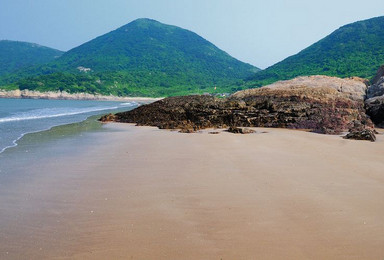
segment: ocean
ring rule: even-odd
[[[66,125],[81,122],[92,116],[112,112],[130,110],[140,105],[136,102],[92,101],[66,100],[24,99],[0,99],[0,154],[7,149],[16,146],[19,140],[28,133],[35,133],[51,129],[56,126]]]

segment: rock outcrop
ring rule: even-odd
[[[105,115],[100,118],[100,121],[105,122],[113,122],[117,120],[115,119],[117,119],[115,115],[111,113],[110,113],[106,115]]]
[[[131,111],[115,114],[115,121],[134,123],[168,129],[180,129],[184,132],[190,132],[205,128],[248,127],[277,127],[282,128],[305,129],[320,133],[331,134],[338,134],[349,129],[355,120],[369,127],[374,126],[364,111],[364,98],[367,86],[362,80],[350,79],[342,79],[323,76],[312,76],[310,77],[300,77],[293,80],[278,82],[262,88],[240,91],[225,99],[221,99],[210,96],[191,96],[167,98],[138,108]]]
[[[345,139],[364,140],[374,142],[376,141],[376,137],[374,131],[371,129],[361,129],[363,130],[353,131],[349,132],[346,136],[342,137]]]
[[[352,126],[349,130],[349,133],[345,136],[342,138],[346,139],[363,140],[371,141],[372,142],[376,141],[375,130],[371,128],[368,128],[360,122],[358,121],[354,121]]]
[[[232,127],[229,127],[227,131],[231,133],[240,134],[248,134],[255,133],[255,131],[251,129],[245,128],[236,127],[230,126]]]

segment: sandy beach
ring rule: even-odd
[[[2,155],[20,159],[16,165],[10,165],[0,172],[0,259],[238,259],[382,259],[384,255],[384,160],[384,135],[378,135],[375,143],[363,141],[345,140],[338,136],[329,136],[291,130],[255,128],[256,134],[238,135],[223,132],[216,134],[200,133],[186,134],[149,127],[138,127],[127,124],[106,124],[107,131],[88,133],[39,146],[20,145],[19,151]],[[36,159],[37,149],[40,155]]]

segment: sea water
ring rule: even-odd
[[[54,100],[32,99],[0,99],[0,154],[8,148],[16,146],[18,141],[25,135],[29,133],[34,133],[51,129],[52,127],[74,123],[81,122],[93,115],[104,114],[113,111],[120,111],[132,109],[140,104],[133,102],[92,101],[66,100]]]

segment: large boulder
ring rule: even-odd
[[[365,125],[372,126],[372,122],[366,117],[364,106],[364,100],[367,87],[367,82],[359,78],[344,79],[325,76],[308,76],[304,77],[299,77],[292,80],[282,81],[257,89],[251,89],[238,92],[232,96],[245,101],[248,106],[257,107],[260,111],[264,111],[265,115],[256,119],[259,121],[252,124],[270,127],[282,127],[302,129],[308,129],[319,133],[334,134],[338,134],[348,129],[354,120],[361,122]],[[264,103],[264,107],[259,106]]]
[[[305,129],[320,133],[333,134],[338,134],[348,129],[353,121],[358,121],[365,125],[372,125],[371,121],[366,117],[364,107],[364,97],[366,89],[365,83],[360,80],[350,79],[342,79],[323,76],[314,76],[310,77],[302,77],[288,81],[283,81],[262,88],[240,91],[225,99],[221,99],[210,96],[191,96],[167,98],[138,108],[131,111],[116,114],[115,121],[135,123],[139,125],[147,125],[170,129],[182,129],[185,133],[211,127],[221,128],[228,127],[277,127],[282,128]]]
[[[378,96],[366,100],[365,102],[365,106],[367,113],[376,126],[380,127],[384,127],[384,96]]]
[[[341,78],[318,75],[312,76],[303,76],[295,78],[291,80],[281,81],[276,82],[270,85],[264,87],[261,89],[280,89],[280,90],[289,88],[304,87],[308,88],[309,91],[314,90],[320,89],[327,88],[335,90],[339,93],[344,94],[345,97],[348,97],[354,100],[364,100],[369,82],[366,80],[361,78],[355,77],[343,79]],[[251,94],[256,91],[257,93],[257,89],[248,89],[250,90],[241,91],[235,94],[238,96],[243,95],[247,95]]]

